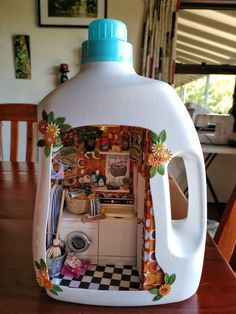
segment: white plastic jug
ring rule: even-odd
[[[48,125],[41,121],[39,125],[43,134],[49,126],[53,132],[53,121],[62,125],[67,123],[73,127],[92,125],[116,125],[140,127],[151,131],[164,137],[160,142],[165,144],[175,157],[181,157],[184,162],[187,175],[189,196],[188,213],[187,218],[177,221],[171,219],[171,214],[168,176],[166,171],[164,175],[158,173],[150,179],[151,192],[155,225],[155,257],[165,274],[164,283],[149,290],[127,291],[106,291],[64,287],[56,282],[52,283],[47,274],[46,251],[46,240],[49,208],[50,210],[51,166],[52,149],[56,144],[54,139],[50,146],[50,140],[47,136],[47,144],[44,149],[40,149],[40,162],[33,230],[33,255],[38,283],[46,289],[47,294],[56,299],[72,302],[97,305],[120,306],[141,306],[162,304],[181,301],[188,298],[194,294],[198,288],[201,275],[204,253],[206,230],[206,193],[204,161],[198,137],[188,112],[171,86],[163,82],[142,77],[135,73],[132,63],[132,47],[127,41],[127,33],[125,25],[120,21],[105,19],[92,22],[89,27],[89,40],[83,43],[82,62],[80,73],[72,79],[61,85],[47,96],[38,106],[38,117],[40,121],[42,114],[53,112],[54,118],[46,117]],[[161,172],[167,169],[168,162],[162,164]],[[59,122],[54,117],[66,117]],[[41,146],[45,145],[45,135],[41,142]],[[156,167],[153,172],[158,172]]]

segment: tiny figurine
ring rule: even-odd
[[[60,65],[60,70],[59,70],[61,74],[60,81],[60,83],[63,83],[68,80],[68,78],[67,73],[70,72],[69,69],[68,64],[63,64],[65,63],[61,64]]]

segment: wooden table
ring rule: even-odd
[[[26,314],[43,313],[59,314],[98,313],[184,313],[236,313],[236,281],[233,273],[217,249],[210,237],[207,238],[206,251],[205,255],[203,273],[200,286],[197,293],[189,299],[182,302],[165,305],[146,307],[125,307],[117,308],[92,306],[75,304],[57,301],[47,296],[45,292],[39,288],[36,282],[33,268],[32,255],[32,222],[35,194],[37,166],[32,164],[0,162],[0,246],[1,250],[0,273],[0,313],[5,314],[22,313]]]

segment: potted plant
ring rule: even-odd
[[[83,126],[85,127],[81,127],[77,128],[78,142],[80,143],[84,143],[85,147],[85,151],[93,151],[95,148],[97,141],[98,138],[101,137],[101,136],[103,132],[99,127],[95,126]]]

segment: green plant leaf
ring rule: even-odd
[[[157,170],[159,174],[164,175],[165,171],[165,169],[163,165],[159,165],[157,168]]]
[[[46,269],[47,269],[47,266],[44,260],[41,258],[40,260],[40,264],[41,268]]]
[[[168,284],[169,282],[170,275],[169,277],[168,273],[165,273],[164,276],[164,280],[165,284]]]
[[[150,177],[152,178],[156,175],[158,168],[156,167],[151,167],[150,170]]]
[[[41,147],[45,146],[46,143],[44,139],[40,139],[37,143],[37,146]]]
[[[45,146],[44,153],[45,151],[45,156],[48,157],[50,156],[51,150],[50,146]]]
[[[169,278],[168,284],[172,285],[174,283],[176,279],[176,275],[174,274],[172,274]]]
[[[42,119],[47,121],[48,117],[48,116],[45,110],[43,110],[42,113]]]
[[[61,132],[62,131],[68,131],[72,128],[71,125],[67,124],[64,124],[60,125]]]
[[[159,138],[157,134],[153,132],[151,132],[151,137],[152,141],[156,143],[157,142],[159,142]]]
[[[167,135],[165,130],[162,130],[159,136],[159,141],[160,143],[164,143],[166,141]]]
[[[58,292],[62,292],[63,290],[64,289],[60,289],[62,288],[58,285],[53,285],[53,289]]]
[[[59,294],[53,289],[52,289],[50,290],[49,290],[52,294],[57,295]]]
[[[41,268],[40,264],[36,261],[35,260],[35,265],[37,269],[41,269]]]
[[[149,290],[149,292],[156,295],[156,294],[160,294],[159,293],[157,288],[152,288],[154,289]]]
[[[55,119],[54,113],[51,111],[48,116],[47,122],[49,123],[53,123]]]
[[[161,299],[163,297],[160,295],[156,295],[153,299],[153,301],[157,301]]]
[[[55,123],[60,127],[63,123],[64,125],[64,123],[66,119],[65,117],[58,117],[55,121]]]

